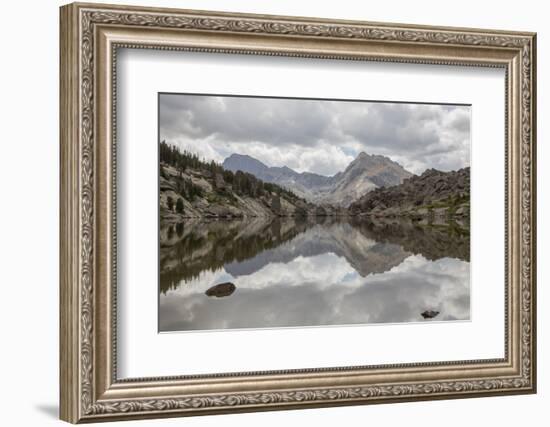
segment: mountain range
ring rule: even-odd
[[[225,170],[246,172],[251,174],[265,182],[273,183],[288,189],[297,195],[315,204],[324,204],[337,205],[346,207],[368,192],[377,188],[397,185],[414,175],[386,156],[376,155],[371,155],[361,152],[344,170],[332,176],[326,176],[309,172],[297,172],[286,166],[280,167],[269,167],[257,159],[247,155],[233,154],[224,160],[222,165]]]

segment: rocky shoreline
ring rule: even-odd
[[[425,221],[439,223],[454,221],[468,222],[470,217],[470,167],[455,171],[443,172],[432,169],[425,171],[422,175],[409,178],[399,185],[391,187],[375,189],[362,197],[350,206],[350,214],[354,216],[365,216],[377,218],[408,218],[415,221]]]

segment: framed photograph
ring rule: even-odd
[[[530,393],[536,392],[536,233],[535,130],[536,36],[532,33],[88,4],[73,4],[61,7],[60,135],[61,143],[60,418],[73,423],[114,420]]]

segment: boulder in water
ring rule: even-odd
[[[218,297],[224,297],[229,296],[235,291],[236,287],[233,283],[229,282],[225,282],[216,285],[206,290],[205,294],[210,297],[213,296],[220,298]]]
[[[431,319],[436,317],[439,313],[439,311],[429,310],[427,310],[421,313],[421,314],[424,319]]]

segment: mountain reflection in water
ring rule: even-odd
[[[334,325],[428,321],[420,314],[428,310],[440,312],[435,320],[468,320],[470,315],[470,249],[469,230],[460,224],[420,225],[409,222],[375,222],[357,219],[275,219],[255,218],[243,220],[190,221],[161,229],[159,331],[170,331]],[[226,296],[211,299],[204,293],[220,283],[233,283],[236,289]]]

